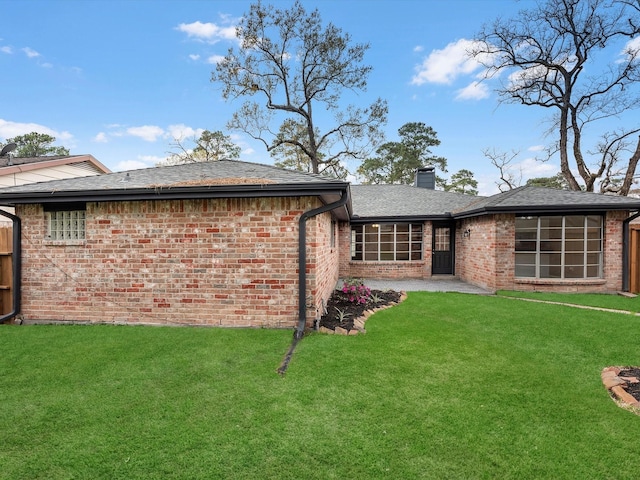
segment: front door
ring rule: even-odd
[[[434,224],[432,237],[433,241],[432,248],[432,275],[450,275],[454,274],[454,236],[455,228],[450,225]]]

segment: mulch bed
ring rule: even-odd
[[[640,379],[640,368],[636,367],[626,367],[618,373],[619,377]],[[627,382],[623,387],[627,392],[633,396],[636,400],[640,402],[640,382],[635,383],[633,382]]]
[[[402,293],[390,290],[384,291],[376,290],[372,290],[370,299],[367,303],[361,304],[349,301],[348,296],[340,290],[335,290],[328,302],[326,306],[326,312],[320,319],[319,326],[334,330],[339,327],[349,331],[354,329],[354,320],[364,315],[365,311],[370,310],[374,310],[388,305],[392,305],[398,303]]]
[[[632,366],[626,366],[618,367],[612,366],[603,368],[601,376],[604,385],[611,396],[619,406],[629,409],[640,416],[640,367]]]

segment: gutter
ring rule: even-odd
[[[569,212],[573,213],[578,212],[585,214],[619,210],[632,210],[638,208],[638,204],[632,205],[628,205],[622,204],[618,205],[614,204],[592,204],[590,205],[559,205],[537,206],[536,205],[526,206],[496,207],[485,207],[477,209],[465,211],[461,211],[453,214],[453,218],[458,219],[463,219],[485,215],[496,214],[533,214],[537,215],[544,214],[557,214]]]
[[[337,194],[341,193],[347,184],[342,181],[304,186],[297,184],[260,184],[238,185],[209,185],[201,187],[185,186],[178,187],[164,186],[140,187],[113,189],[79,190],[64,190],[4,192],[0,196],[0,205],[13,206],[18,204],[57,203],[80,201],[92,202],[109,201],[135,201],[164,199],[171,200],[181,200],[211,198],[251,198],[297,196],[321,196]]]
[[[640,211],[634,214],[623,221],[622,246],[622,274],[623,280],[622,287],[622,291],[628,292],[630,287],[629,250],[630,249],[629,242],[629,226],[630,222],[634,220],[640,216]]]
[[[13,243],[12,254],[12,278],[13,282],[12,289],[12,308],[11,312],[0,316],[0,323],[12,318],[20,313],[21,303],[21,219],[17,216],[5,211],[0,210],[0,215],[4,216],[12,220],[13,224],[12,232],[13,236],[12,243]]]
[[[341,196],[339,200],[305,212],[300,216],[299,223],[299,260],[298,264],[299,274],[299,291],[298,295],[299,303],[299,320],[297,328],[294,334],[294,340],[299,340],[303,337],[306,324],[306,222],[308,219],[329,211],[334,210],[347,204],[349,199],[348,190],[341,191]]]

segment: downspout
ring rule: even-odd
[[[347,204],[349,197],[346,191],[342,191],[340,199],[335,202],[304,212],[299,219],[299,260],[298,264],[299,268],[299,318],[298,327],[294,333],[294,337],[297,341],[303,337],[306,324],[306,221],[311,218],[323,213],[339,208]]]
[[[12,240],[13,244],[12,253],[12,278],[13,282],[12,289],[12,311],[6,314],[0,316],[0,323],[3,323],[4,321],[14,317],[20,313],[21,304],[21,219],[17,216],[5,211],[0,210],[0,214],[12,220],[13,224],[12,231]]]
[[[622,237],[623,235],[622,243],[623,241],[622,250],[622,277],[623,275],[622,291],[628,292],[630,287],[629,256],[629,226],[630,222],[634,220],[640,216],[640,211],[635,214],[629,217],[623,221],[623,230]]]

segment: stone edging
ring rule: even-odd
[[[602,381],[605,387],[620,406],[629,409],[635,413],[640,415],[640,402],[637,400],[622,387],[629,383],[640,383],[640,379],[633,377],[622,377],[618,376],[621,371],[626,369],[629,367],[617,367],[613,366],[604,368],[601,374]]]
[[[354,319],[354,327],[351,331],[337,326],[335,330],[333,330],[323,326],[318,329],[320,333],[352,336],[361,333],[366,333],[365,324],[366,320],[372,315],[377,312],[397,305],[407,298],[406,292],[402,291],[398,301],[384,306],[365,311],[362,316]]]

